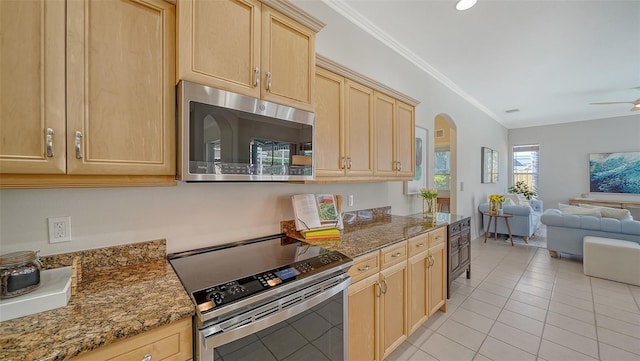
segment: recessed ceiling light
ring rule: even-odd
[[[459,0],[456,5],[456,9],[460,11],[466,10],[472,7],[476,4],[477,0]]]

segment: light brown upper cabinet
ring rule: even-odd
[[[316,77],[316,140],[315,144],[316,168],[316,177],[369,177],[373,175],[373,130],[371,121],[373,112],[373,90],[322,68],[317,68]]]
[[[319,55],[318,60],[321,66],[316,67],[316,92],[315,96],[316,130],[316,139],[314,146],[316,182],[348,182],[402,180],[409,180],[414,176],[415,164],[415,107],[401,99],[416,103],[418,102],[337,64]]]
[[[375,176],[400,177],[413,177],[415,168],[415,153],[412,148],[415,130],[414,108],[382,93],[376,92],[374,106],[375,155],[374,172]]]
[[[316,98],[315,105],[316,121],[315,125],[316,137],[314,148],[315,166],[316,176],[343,176],[345,172],[344,165],[344,125],[344,85],[345,79],[342,77],[322,68],[316,67],[316,90],[315,94]]]
[[[0,2],[2,17],[1,25],[2,46],[1,57],[2,91],[0,161],[2,185],[19,187],[74,186],[74,181],[84,185],[108,185],[119,181],[112,176],[128,176],[118,180],[126,183],[132,180],[129,176],[164,176],[164,182],[175,177],[175,142],[174,138],[175,116],[175,6],[160,0],[132,0],[113,2],[88,0],[63,2],[53,1]],[[61,176],[41,177],[17,176],[21,174],[56,174]],[[102,180],[81,178],[88,175],[105,176]]]
[[[324,25],[287,3],[279,1],[265,1],[265,5],[257,0],[232,0],[214,1],[178,0],[178,78],[306,110],[313,111],[315,59],[315,35]]]
[[[65,3],[58,1],[0,1],[0,165],[0,173],[37,173],[64,174],[66,170],[65,143],[66,132],[65,101]]]

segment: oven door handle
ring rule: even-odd
[[[211,352],[214,348],[228,343],[254,333],[292,317],[317,305],[346,290],[351,283],[349,275],[344,273],[337,276],[302,289],[298,291],[216,324],[200,329],[198,337],[200,350],[206,350]],[[347,297],[344,297],[344,321],[346,324]]]

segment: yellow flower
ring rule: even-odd
[[[438,194],[438,192],[436,189],[430,188],[429,189],[425,188],[421,188],[420,191],[420,195],[421,197],[430,199],[433,198],[437,198]]]
[[[502,203],[505,201],[505,197],[501,195],[497,194],[493,194],[489,195],[489,201],[491,202],[495,202]]]

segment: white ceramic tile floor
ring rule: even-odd
[[[463,275],[453,282],[447,313],[439,312],[431,318],[386,359],[387,361],[474,360],[536,360],[540,361],[571,360],[640,360],[640,287],[590,277],[583,275],[581,259],[567,257],[552,259],[546,249],[517,244],[512,247],[508,242],[487,240],[486,244],[480,238],[472,241],[472,272],[470,281]]]

